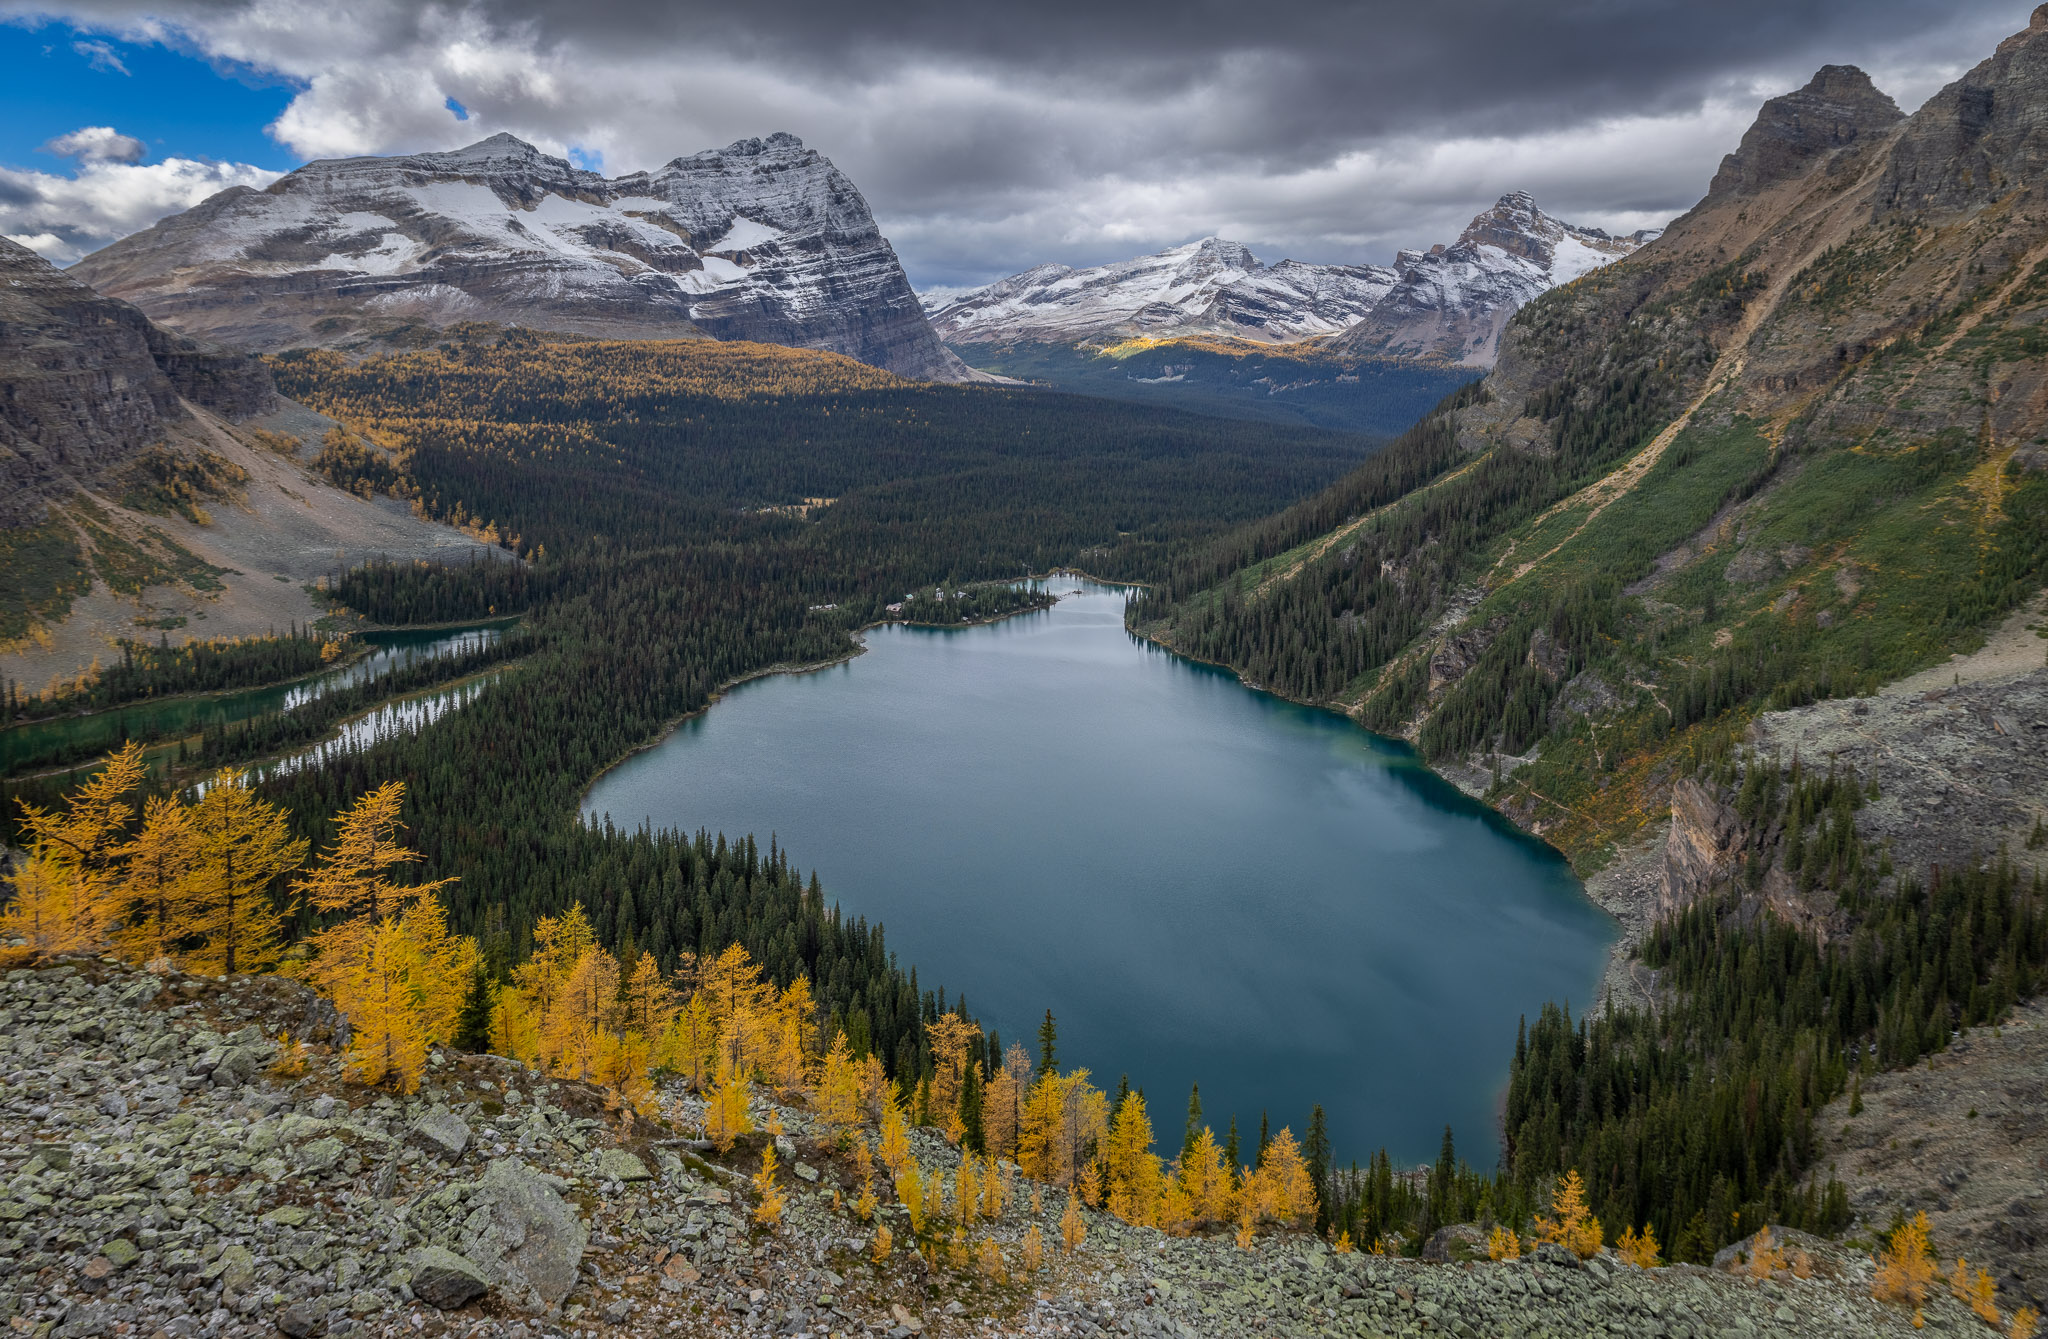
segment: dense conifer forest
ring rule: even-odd
[[[960,1005],[893,962],[879,928],[837,912],[789,853],[750,837],[617,832],[578,821],[578,798],[596,774],[737,679],[777,666],[827,661],[855,650],[849,634],[907,601],[902,617],[952,621],[1038,602],[1013,579],[1068,563],[1109,578],[1149,579],[1179,550],[1315,492],[1377,449],[1375,438],[1203,418],[1037,391],[915,386],[834,356],[726,344],[604,344],[470,331],[442,349],[351,363],[321,352],[282,357],[275,366],[283,391],[341,420],[321,461],[342,484],[408,496],[424,512],[491,536],[529,561],[440,567],[374,566],[337,574],[333,594],[377,622],[447,621],[523,609],[530,633],[519,669],[429,729],[270,783],[266,789],[307,836],[383,781],[406,781],[406,816],[433,875],[461,874],[447,895],[454,927],[477,936],[498,971],[528,956],[536,921],[581,903],[604,943],[648,949],[666,969],[683,953],[714,954],[736,940],[783,985],[808,972],[823,1012],[861,1029],[894,1073],[929,1065],[922,1023]]]

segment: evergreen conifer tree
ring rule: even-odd
[[[1308,1134],[1303,1150],[1307,1166],[1316,1194],[1316,1230],[1320,1234],[1330,1228],[1330,1217],[1327,1204],[1331,1177],[1331,1152],[1324,1109],[1317,1103],[1312,1110]]]
[[[983,1117],[983,1088],[980,1064],[971,1063],[966,1066],[959,1102],[959,1112],[962,1130],[961,1147],[970,1154],[979,1155],[986,1151]]]
[[[1054,1015],[1048,1008],[1038,1033],[1040,1054],[1037,1073],[1042,1075],[1056,1072],[1056,1027]]]

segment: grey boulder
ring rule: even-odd
[[[589,1231],[572,1207],[559,1195],[554,1178],[543,1176],[515,1157],[491,1162],[469,1198],[472,1209],[460,1232],[459,1250],[508,1301],[553,1312],[574,1287]]]
[[[441,1310],[457,1309],[487,1292],[490,1284],[483,1271],[469,1259],[443,1247],[430,1245],[416,1249],[410,1256],[411,1277],[410,1286],[416,1296]]]
[[[628,1150],[615,1147],[604,1150],[599,1159],[598,1165],[600,1174],[605,1177],[622,1182],[634,1182],[650,1180],[652,1175],[640,1158]]]
[[[409,1142],[436,1157],[451,1161],[460,1157],[467,1147],[471,1134],[468,1126],[460,1117],[446,1110],[429,1111],[418,1119],[408,1134]]]

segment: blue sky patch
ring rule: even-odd
[[[32,26],[0,22],[0,66],[9,76],[0,82],[0,165],[55,174],[68,173],[68,161],[40,149],[53,139],[86,126],[108,126],[145,142],[148,162],[171,156],[238,162],[281,171],[298,166],[301,160],[264,132],[300,90],[295,84],[265,72],[213,62],[159,45],[128,43],[56,22]]]

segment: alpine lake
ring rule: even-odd
[[[968,1012],[1033,1053],[1045,1009],[1056,1012],[1060,1067],[1088,1066],[1098,1087],[1143,1089],[1162,1153],[1176,1152],[1191,1083],[1220,1142],[1234,1114],[1249,1160],[1262,1116],[1303,1136],[1313,1103],[1324,1106],[1336,1159],[1361,1161],[1384,1145],[1399,1166],[1434,1159],[1446,1123],[1473,1166],[1491,1170],[1517,1020],[1551,1002],[1589,1001],[1615,930],[1559,856],[1428,770],[1405,745],[1370,734],[1340,715],[1292,704],[1135,638],[1123,628],[1124,590],[1056,576],[1052,609],[953,630],[888,624],[865,633],[866,653],[831,668],[752,679],[601,777],[584,801],[589,820],[774,838],[824,881],[828,903],[886,926],[891,950],[921,970],[921,989],[968,987]]]

